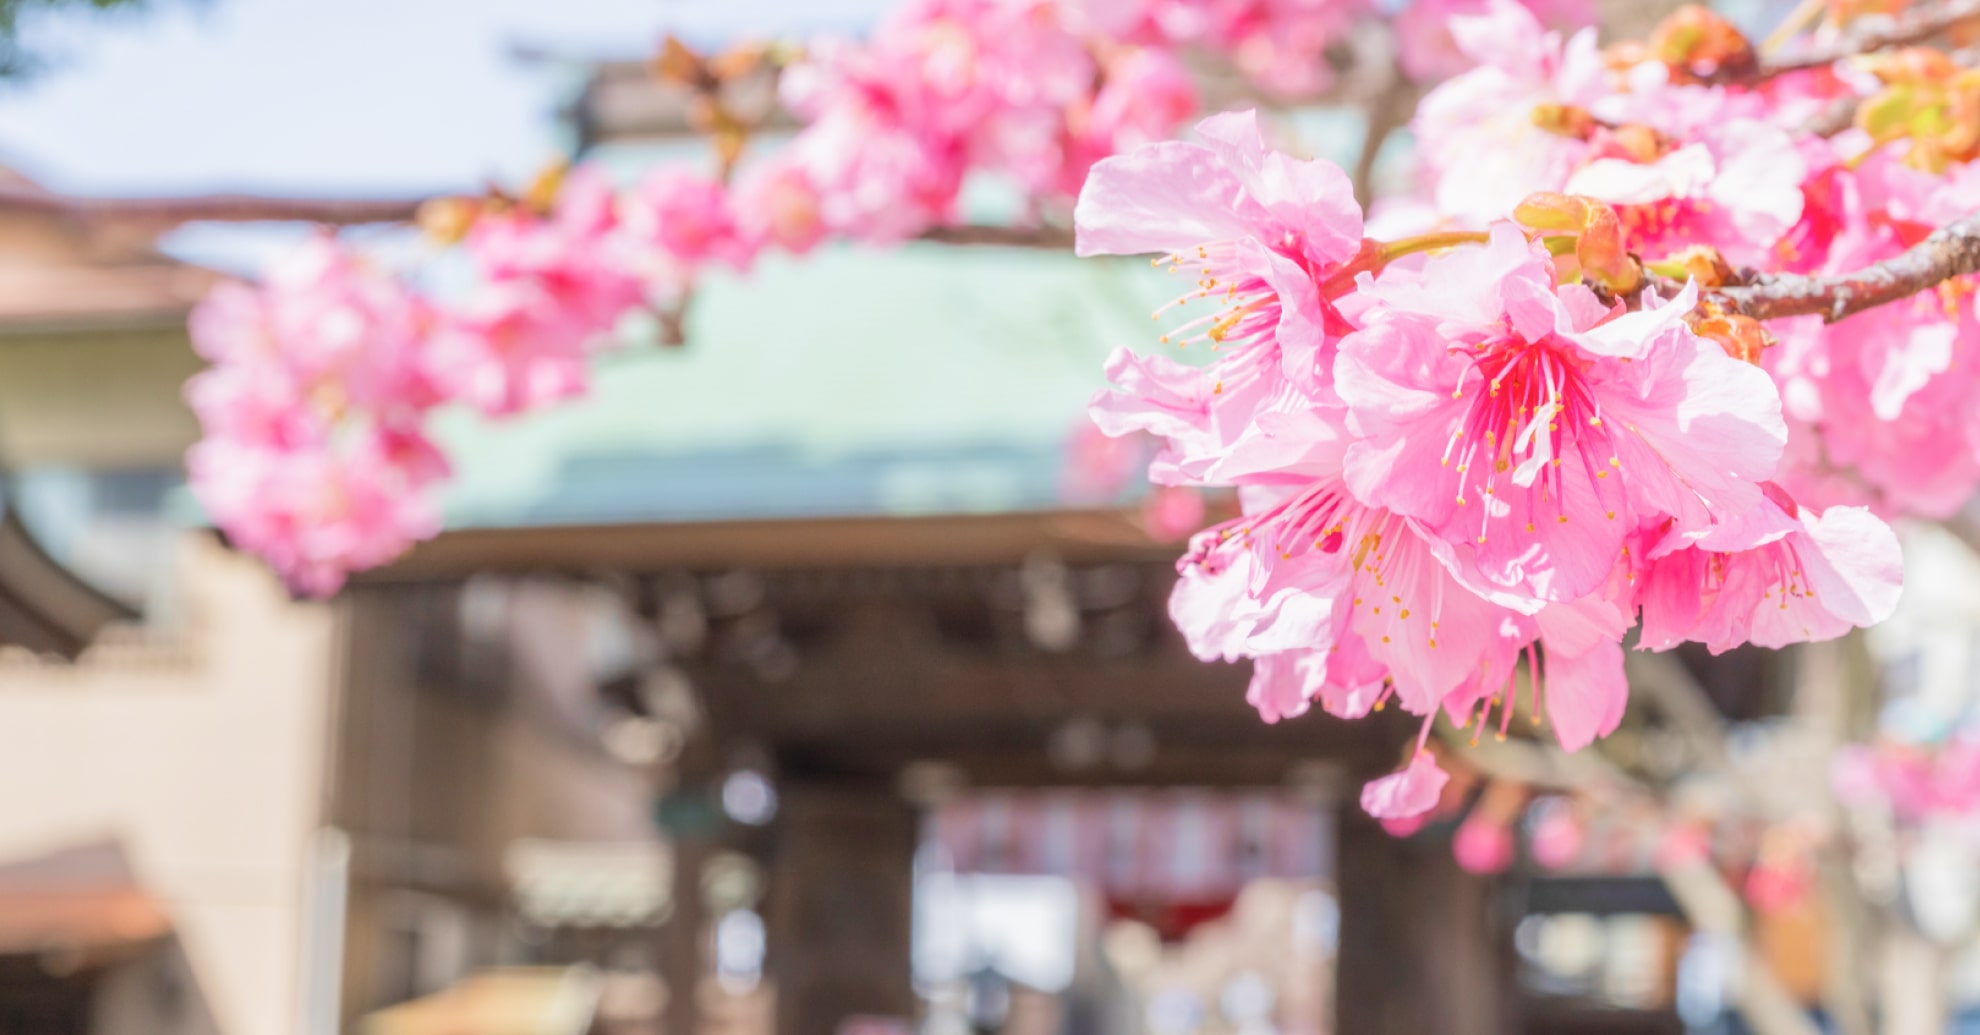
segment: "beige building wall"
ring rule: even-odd
[[[27,858],[83,844],[115,841],[124,851],[138,880],[168,911],[195,987],[186,993],[202,1001],[221,1035],[294,1035],[299,1027],[307,847],[322,810],[324,764],[335,674],[335,616],[328,606],[292,603],[277,581],[252,559],[226,551],[210,535],[188,533],[180,551],[181,627],[167,633],[114,630],[75,664],[0,653],[0,861]]]

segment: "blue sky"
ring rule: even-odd
[[[0,161],[60,191],[106,195],[243,190],[282,194],[398,195],[472,189],[491,178],[515,179],[560,151],[551,111],[576,74],[568,64],[519,61],[513,51],[519,45],[575,56],[643,57],[667,29],[702,40],[860,26],[889,0],[193,0],[154,0],[155,10],[136,17],[55,16],[29,24],[29,43],[58,56],[54,69],[26,85],[0,89]]]

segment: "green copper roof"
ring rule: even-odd
[[[457,482],[446,498],[452,526],[683,519],[833,513],[980,511],[1054,506],[1063,442],[1103,379],[1102,360],[1113,345],[1153,346],[1157,332],[1149,310],[1188,285],[1137,260],[1082,260],[1051,251],[913,245],[890,250],[836,249],[799,259],[769,258],[748,276],[711,275],[694,298],[684,348],[638,343],[597,360],[593,393],[579,403],[519,420],[495,423],[456,413],[441,420],[442,439],[455,460]]]

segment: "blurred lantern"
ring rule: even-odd
[[[1057,558],[1043,554],[1035,554],[1024,561],[1020,574],[1023,599],[1023,619],[1026,636],[1035,647],[1048,652],[1061,653],[1071,649],[1078,641],[1081,629],[1081,615],[1074,597],[1070,572]]]
[[[764,774],[752,769],[743,769],[732,773],[724,780],[721,790],[722,811],[731,819],[750,826],[763,826],[774,818],[778,804],[775,788]]]

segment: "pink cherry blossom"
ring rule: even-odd
[[[1721,553],[1713,549],[1725,535],[1711,536],[1651,561],[1642,587],[1643,647],[1662,650],[1687,639],[1705,643],[1715,654],[1747,642],[1769,647],[1833,638],[1851,629],[1881,622],[1897,608],[1903,572],[1897,539],[1889,527],[1862,507],[1832,507],[1819,514],[1798,507],[1775,490],[1756,508],[1745,534],[1730,536],[1734,541],[1760,539],[1757,544]]]
[[[505,416],[578,397],[588,386],[588,365],[597,329],[588,321],[575,317],[542,285],[532,279],[483,283],[444,312],[424,353],[431,378],[451,397],[492,416]]]
[[[1452,838],[1452,853],[1459,867],[1472,874],[1489,875],[1503,872],[1511,866],[1517,852],[1511,828],[1503,821],[1475,810],[1460,826]]]
[[[476,275],[484,282],[507,285],[525,284],[558,311],[557,321],[582,340],[610,332],[624,314],[642,304],[645,289],[630,248],[619,232],[618,205],[611,183],[598,169],[578,167],[565,176],[552,213],[543,218],[521,210],[479,218],[462,246],[474,262]]]
[[[1757,910],[1763,913],[1782,913],[1795,908],[1805,901],[1813,890],[1815,876],[1805,858],[1786,854],[1765,855],[1749,870],[1743,888],[1745,899]]]
[[[1772,256],[1775,244],[1801,219],[1806,169],[1794,142],[1785,131],[1753,118],[1729,119],[1705,128],[1688,142],[1647,163],[1628,157],[1599,157],[1575,171],[1564,186],[1567,193],[1593,197],[1615,205],[1631,249],[1652,260],[1676,253],[1691,245],[1710,245],[1736,264],[1761,262]]]
[[[261,554],[296,592],[325,596],[340,587],[347,572],[385,563],[440,529],[438,511],[426,490],[445,468],[433,446],[416,436],[381,432],[363,437],[355,446],[277,451],[212,438],[196,445],[188,456],[188,469],[198,497],[236,545]]]
[[[1709,863],[1711,858],[1710,830],[1693,823],[1672,824],[1663,831],[1654,853],[1655,864],[1660,869],[1675,869]]]
[[[1110,434],[1088,417],[1076,421],[1068,433],[1059,480],[1058,496],[1064,502],[1080,505],[1097,505],[1111,502],[1120,497],[1145,467],[1154,443],[1152,437],[1133,433]]]
[[[1228,480],[1242,467],[1283,463],[1231,448],[1242,438],[1258,439],[1253,415],[1294,391],[1326,395],[1336,318],[1322,292],[1323,283],[1345,283],[1343,268],[1364,256],[1359,210],[1346,175],[1330,162],[1295,160],[1266,146],[1253,112],[1208,119],[1197,128],[1201,143],[1157,143],[1097,164],[1074,211],[1080,255],[1156,253],[1174,271],[1189,270],[1196,284],[1162,311],[1186,311],[1192,300],[1207,313],[1168,332],[1163,342],[1207,344],[1219,357],[1210,367],[1190,368],[1165,359],[1117,353],[1108,366],[1119,392],[1097,396],[1094,405],[1114,433],[1136,428],[1172,438],[1156,477],[1167,481]],[[1284,420],[1299,421],[1298,402],[1291,401]]]
[[[1461,50],[1451,28],[1453,19],[1491,14],[1491,0],[1415,0],[1395,15],[1394,24],[1399,45],[1401,66],[1405,74],[1417,82],[1436,83],[1472,69],[1484,58]],[[1596,19],[1592,5],[1584,0],[1520,0],[1520,4],[1548,28],[1559,29],[1593,24]]]
[[[1531,826],[1530,850],[1535,863],[1550,870],[1563,870],[1575,864],[1579,859],[1585,844],[1585,833],[1572,805],[1563,798],[1540,798],[1529,811]]]
[[[1141,525],[1151,538],[1163,541],[1182,541],[1204,526],[1206,507],[1202,492],[1196,488],[1171,486],[1153,486],[1143,499],[1141,507]]]
[[[1189,602],[1171,612],[1192,642],[1219,644],[1214,652],[1228,657],[1264,655],[1295,648],[1365,656],[1387,671],[1393,693],[1410,712],[1429,716],[1452,691],[1491,684],[1477,693],[1488,694],[1511,674],[1521,646],[1533,637],[1518,611],[1482,597],[1452,578],[1437,541],[1424,537],[1407,519],[1359,504],[1338,481],[1318,481],[1290,493],[1269,506],[1197,535],[1183,563],[1177,598]],[[1220,584],[1221,609],[1200,604],[1209,599],[1198,586]],[[1262,609],[1257,618],[1231,624],[1254,607]],[[1315,685],[1304,696],[1327,694]]]
[[[1850,471],[1873,495],[1877,505],[1939,518],[1957,511],[1980,484],[1980,424],[1964,401],[1980,388],[1980,366],[1967,359],[1980,339],[1970,283],[1955,281],[1909,299],[1868,310],[1829,326],[1812,317],[1774,322],[1774,333],[1782,344],[1764,357],[1795,417],[1809,428],[1817,441],[1804,448],[1830,468]],[[1839,273],[1893,257],[1928,234],[1932,225],[1914,218],[1946,219],[1955,206],[1980,203],[1970,174],[1930,183],[1878,153],[1853,170],[1827,169],[1819,181],[1820,225],[1796,249],[1796,267],[1813,273]],[[1786,478],[1802,490],[1811,472],[1797,470]]]
[[[1900,822],[1916,824],[1946,817],[1969,817],[1980,811],[1980,740],[1965,732],[1937,745],[1923,745],[1887,740],[1843,747],[1832,762],[1832,781],[1840,801],[1853,808],[1885,808]]]
[[[734,222],[746,250],[757,251],[772,247],[793,255],[806,255],[824,239],[826,232],[818,189],[802,166],[779,158],[744,171],[731,194]]]
[[[1257,657],[1246,698],[1268,724],[1305,714],[1316,699],[1327,713],[1344,718],[1360,718],[1373,711],[1390,693],[1386,668],[1369,653],[1358,635],[1348,630],[1335,645],[1319,650],[1299,649]]]
[[[445,457],[417,430],[420,419],[441,397],[422,362],[430,314],[415,295],[325,234],[274,267],[260,288],[232,284],[201,305],[191,321],[195,344],[216,365],[190,381],[186,392],[207,436],[187,454],[192,490],[214,522],[240,547],[257,552],[299,593],[322,594],[335,591],[348,571],[381,564],[439,529],[430,489],[446,473]]]
[[[1525,196],[1539,190],[1559,190],[1590,153],[1590,146],[1573,127],[1535,119],[1536,108],[1548,106],[1548,112],[1585,111],[1611,92],[1593,28],[1585,28],[1566,41],[1546,29],[1531,11],[1510,0],[1491,0],[1481,15],[1453,17],[1448,24],[1458,50],[1479,66],[1440,85],[1425,96],[1411,125],[1421,145],[1421,175],[1439,210],[1454,221],[1476,225],[1507,217]]]
[[[1385,820],[1403,820],[1426,813],[1435,807],[1450,776],[1438,766],[1433,754],[1429,750],[1418,749],[1407,766],[1401,771],[1372,781],[1364,786],[1361,796],[1362,807],[1372,816]]]
[[[347,404],[367,407],[426,402],[415,358],[428,316],[425,307],[402,284],[372,268],[329,235],[317,235],[270,267],[260,290],[236,283],[224,284],[193,313],[190,324],[195,346],[206,359],[222,365],[264,366],[292,380],[304,395],[329,387]]]
[[[1695,304],[1692,292],[1629,314],[1607,307],[1580,285],[1555,286],[1551,263],[1515,229],[1500,223],[1488,245],[1393,265],[1358,291],[1360,329],[1343,340],[1336,378],[1356,440],[1346,454],[1346,478],[1355,495],[1410,517],[1457,552],[1458,561],[1484,583],[1537,600],[1571,601],[1595,589],[1619,562],[1626,536],[1640,524],[1668,515],[1686,537],[1706,534],[1718,518],[1755,506],[1781,455],[1786,433],[1777,392],[1765,373],[1691,333],[1679,318]]]
[[[677,166],[661,166],[644,178],[627,199],[626,232],[634,240],[657,250],[665,260],[691,269],[718,262],[740,270],[747,267],[754,255],[730,212],[728,195],[721,183]]]

